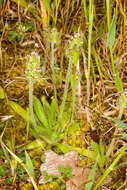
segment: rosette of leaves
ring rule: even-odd
[[[12,101],[9,101],[9,105],[28,123],[29,121],[30,127],[30,131],[33,136],[37,139],[43,140],[48,143],[48,144],[53,145],[57,144],[60,140],[64,138],[64,133],[63,131],[59,132],[59,130],[58,130],[60,126],[58,125],[62,125],[64,129],[64,127],[68,121],[69,120],[69,116],[68,112],[64,112],[63,115],[61,123],[59,124],[58,117],[58,113],[57,111],[55,99],[52,99],[52,101],[50,105],[47,100],[44,98],[42,98],[42,104],[41,102],[35,95],[33,99],[34,113],[34,117],[36,121],[36,126],[34,126],[33,122],[29,116],[29,112],[23,108],[17,103]]]

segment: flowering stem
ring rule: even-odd
[[[55,46],[54,48],[55,44],[54,42],[55,41],[51,42],[51,65],[52,71],[52,75],[54,86],[54,93],[56,105],[57,112],[58,112],[58,108],[57,95],[56,86],[56,82],[55,69],[55,63],[54,50]]]
[[[29,111],[30,119],[32,122],[34,126],[35,128],[36,126],[36,122],[34,117],[33,104],[33,82],[30,78],[29,80]]]

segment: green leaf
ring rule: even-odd
[[[0,85],[0,99],[4,99],[5,97],[4,91],[2,87]]]
[[[0,148],[0,159],[5,159],[4,153],[2,148]]]
[[[41,173],[46,176],[48,176],[48,172],[46,171],[42,171]]]
[[[33,141],[30,143],[26,145],[26,149],[29,150],[37,148],[41,146],[41,144],[36,140],[34,141]]]
[[[12,177],[9,177],[5,179],[5,182],[8,184],[12,184],[12,180],[13,181]]]
[[[17,37],[17,33],[15,31],[11,31],[7,33],[11,36],[9,36],[9,41],[11,41]]]
[[[55,99],[54,97],[51,103],[51,115],[52,125],[54,126],[56,124],[57,110],[57,104]]]
[[[71,178],[73,178],[73,175],[69,173],[68,174],[67,172],[66,177],[70,179]]]
[[[63,112],[62,122],[61,120],[62,127],[66,125],[65,124],[69,121],[70,117],[70,113],[66,111],[67,112]]]
[[[47,181],[49,180],[50,176],[48,176],[48,175],[44,177],[44,180]]]
[[[51,106],[48,102],[45,97],[42,97],[41,100],[43,104],[44,109],[47,115],[48,120],[49,124],[49,126],[52,126],[53,122],[52,124],[53,121],[53,117],[52,119],[53,115],[52,110],[51,111]]]
[[[102,162],[103,160],[103,166],[105,164],[106,158],[105,154],[104,153],[104,146],[102,142],[102,140],[100,140],[99,147],[101,158]]]
[[[0,167],[0,174],[1,176],[5,176],[6,175],[6,171],[4,167]]]
[[[72,172],[72,168],[69,166],[68,165],[65,169],[65,173],[68,174],[66,173],[71,173]]]
[[[69,135],[71,135],[75,133],[75,132],[79,127],[79,123],[73,123],[70,127],[69,125],[68,134]]]
[[[1,123],[0,121],[0,129],[4,127],[4,123]]]
[[[92,140],[91,143],[91,145],[94,150],[96,154],[96,155],[100,154],[99,147],[99,145],[95,142]]]
[[[93,168],[92,169],[92,170],[88,178],[88,180],[93,180],[93,182],[89,182],[89,183],[85,185],[85,189],[83,190],[91,190],[93,185],[94,179],[96,173],[96,169],[98,160],[96,160],[96,162]]]
[[[97,190],[106,178],[108,175],[109,177],[110,172],[112,171],[119,160],[125,153],[126,149],[127,151],[127,146],[123,146],[121,149],[120,153],[118,155],[108,168],[107,168],[99,180],[94,187],[93,190]]]
[[[31,177],[34,173],[34,170],[32,162],[30,157],[28,153],[25,151],[26,163],[26,164],[28,171],[28,172]]]
[[[119,127],[124,128],[122,129],[127,130],[127,124],[124,123],[119,120],[115,119],[111,117],[105,117],[111,120]]]
[[[91,143],[92,149],[93,147],[95,154],[96,152],[96,156],[95,160],[96,160],[98,156],[98,163],[101,169],[102,167],[103,169],[104,163],[105,160],[101,160],[103,159],[100,152],[100,149],[98,144],[92,140]]]
[[[70,150],[68,145],[62,144],[57,144],[57,146],[64,154],[68,152],[70,151],[68,150]]]
[[[23,34],[18,34],[17,37],[18,41],[20,41],[22,37]]]
[[[70,150],[74,150],[77,151],[80,155],[93,159],[91,160],[96,160],[96,153],[93,151],[87,150],[89,149],[81,148],[72,146],[68,146],[70,147]]]
[[[2,5],[3,6],[5,2],[5,0],[0,0],[0,7]]]
[[[48,125],[48,123],[46,115],[42,105],[40,101],[37,97],[34,96],[34,109],[37,116],[40,121],[44,126],[45,127],[49,126]]]
[[[114,11],[114,13],[111,25],[110,24],[110,28],[107,40],[107,46],[110,47],[114,45],[115,39],[116,25],[116,11]]]
[[[63,134],[58,134],[54,131],[53,131],[49,128],[45,128],[42,126],[37,126],[34,128],[30,128],[31,133],[35,138],[43,140],[48,143],[48,144],[53,145],[57,144],[63,137]]]
[[[43,0],[44,5],[48,13],[50,12],[50,0]]]
[[[58,170],[60,173],[64,173],[65,170],[63,166],[58,166]]]
[[[73,54],[73,62],[76,67],[79,57],[79,52],[78,51],[74,51]]]
[[[63,184],[60,186],[60,190],[63,190],[67,187],[65,186],[67,185]]]
[[[30,122],[29,115],[30,114],[17,103],[12,101],[9,101],[9,104],[15,112],[19,114],[25,121]]]

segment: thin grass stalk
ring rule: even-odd
[[[93,18],[93,1],[91,0],[89,2],[89,20],[88,35],[88,66],[86,78],[87,80],[87,104],[86,109],[87,119],[90,124],[91,124],[90,119],[89,107],[90,91],[90,80],[91,64],[91,50],[92,34]],[[92,125],[91,126],[92,128]]]
[[[110,29],[110,0],[106,0],[106,4],[107,18],[107,23],[108,33]]]
[[[2,146],[2,143],[1,146],[5,155],[6,158],[10,165],[11,171],[12,176],[14,176],[15,172],[15,170],[12,162],[10,158],[9,157],[8,151]]]
[[[91,0],[89,2],[89,21],[88,34],[89,32],[88,37],[88,73],[87,80],[91,79],[90,78],[90,74],[91,62],[91,48],[92,34],[93,20],[93,1]]]
[[[76,79],[77,84],[77,88],[76,86],[77,90],[78,104],[78,109],[82,108],[81,107],[81,88],[80,77],[79,79],[80,75],[80,71],[79,58],[78,58],[76,66],[77,80]]]
[[[84,0],[83,2],[84,8],[84,12],[86,21],[88,24],[88,14],[87,9],[86,0]]]
[[[94,47],[92,47],[92,51],[94,56],[97,67],[100,77],[101,80],[103,80],[103,78],[102,74],[99,60],[98,56]]]
[[[71,75],[73,62],[71,57],[69,57],[69,64],[67,73],[66,78],[65,88],[64,91],[63,100],[60,107],[60,113],[58,117],[59,124],[60,122],[61,124],[64,109],[65,108],[65,104],[67,97],[68,90],[70,79],[70,77]],[[64,129],[60,129],[60,128],[58,129],[62,131]]]
[[[66,1],[65,7],[66,13],[66,15],[64,25],[64,30],[66,33],[66,28],[69,18],[69,11],[70,13],[69,9],[70,1]],[[72,1],[71,4],[73,3]]]
[[[71,11],[69,11],[69,19],[74,9],[75,0],[72,0],[71,3]]]
[[[91,68],[93,75],[94,80],[94,84],[96,84],[96,79],[95,68],[94,70],[95,67],[92,59],[91,61]]]
[[[124,9],[123,11],[122,2],[118,0],[116,0],[118,6],[119,6],[121,14],[123,15],[124,21],[124,30],[126,25],[127,27],[127,19],[125,11],[126,6],[125,5],[124,3]],[[123,2],[126,3],[126,1]]]
[[[75,79],[73,75],[71,73],[71,81],[72,95],[72,108],[71,119],[71,123],[73,123],[74,114],[75,106],[76,96],[75,83]]]
[[[62,0],[55,0],[55,17],[54,21],[55,25],[56,25],[58,13],[59,5],[61,1]]]
[[[63,67],[63,63],[64,53],[62,51],[60,59],[60,83],[62,87],[62,79]]]

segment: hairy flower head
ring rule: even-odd
[[[26,64],[25,74],[28,80],[32,80],[30,81],[34,82],[39,78],[40,74],[40,57],[37,52],[36,53],[35,51],[31,53],[28,57]]]

